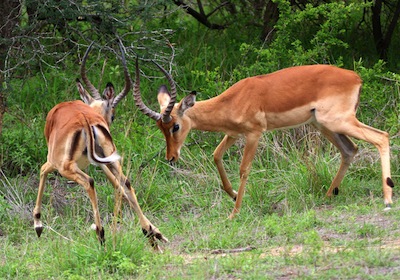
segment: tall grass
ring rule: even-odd
[[[124,156],[124,171],[131,177],[137,192],[139,201],[149,219],[170,239],[170,243],[163,245],[165,254],[154,254],[141,232],[137,219],[129,207],[123,203],[117,223],[114,223],[114,191],[103,175],[93,166],[87,172],[95,178],[101,214],[106,230],[106,243],[104,247],[99,245],[94,232],[90,230],[92,211],[85,193],[80,186],[68,185],[66,180],[57,176],[51,178],[45,195],[42,215],[45,228],[41,238],[37,238],[30,220],[19,209],[32,208],[36,190],[37,180],[26,181],[23,177],[11,178],[3,177],[2,194],[16,193],[1,203],[20,207],[1,210],[2,251],[7,253],[1,259],[0,275],[4,278],[23,278],[40,279],[47,278],[72,279],[135,278],[139,279],[162,278],[255,278],[265,276],[270,279],[283,276],[329,279],[334,271],[342,278],[369,277],[364,267],[368,266],[372,276],[385,275],[398,276],[396,252],[398,235],[398,211],[383,212],[379,176],[365,180],[363,174],[352,171],[364,165],[365,172],[379,173],[379,164],[358,159],[345,179],[339,196],[329,200],[323,196],[339,163],[337,156],[332,159],[333,149],[327,142],[318,153],[287,144],[283,147],[276,144],[283,136],[279,133],[262,138],[260,150],[254,162],[241,212],[234,221],[226,219],[234,203],[220,188],[220,182],[209,152],[197,147],[188,147],[182,150],[183,162],[174,168],[164,164],[163,155],[154,158],[138,172],[139,163],[128,156]],[[227,155],[225,162],[232,183],[237,186],[241,147],[240,141]],[[228,253],[231,248],[250,248],[248,253]],[[291,135],[284,135],[287,142],[295,142]],[[304,147],[312,144],[305,142]]]

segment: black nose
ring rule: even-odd
[[[174,165],[175,159],[173,156],[170,160],[169,158],[169,163],[170,165]]]

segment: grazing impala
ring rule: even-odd
[[[39,238],[43,230],[41,219],[41,202],[48,173],[57,170],[63,177],[76,182],[84,187],[88,194],[93,208],[97,236],[101,243],[104,243],[104,230],[101,223],[94,184],[94,180],[82,171],[90,164],[99,165],[116,190],[120,191],[126,198],[138,216],[143,232],[149,239],[154,248],[160,250],[156,240],[168,241],[157,228],[145,217],[137,201],[135,193],[128,180],[122,172],[118,155],[109,130],[115,107],[124,98],[131,88],[131,82],[126,65],[123,48],[120,43],[125,79],[125,85],[121,93],[115,97],[113,85],[109,82],[103,94],[104,100],[100,95],[98,91],[90,82],[86,75],[85,64],[92,45],[90,45],[83,58],[81,66],[81,75],[86,87],[91,91],[92,97],[77,79],[77,86],[81,97],[84,102],[80,101],[63,102],[55,106],[48,114],[46,119],[45,134],[48,147],[47,161],[41,168],[39,190],[35,208],[33,212],[34,222],[34,227]]]
[[[207,131],[220,131],[226,134],[214,152],[214,159],[222,181],[223,188],[236,202],[230,218],[234,217],[239,211],[244,193],[246,183],[257,147],[259,139],[263,132],[278,129],[292,128],[305,124],[312,124],[322,132],[330,142],[338,148],[341,154],[341,162],[340,167],[327,192],[327,197],[338,194],[340,184],[357,151],[357,147],[348,137],[364,140],[376,146],[381,156],[383,192],[386,209],[391,208],[393,183],[390,172],[389,138],[387,133],[368,126],[357,120],[356,114],[362,82],[359,76],[354,72],[327,65],[316,65],[292,67],[269,74],[246,78],[238,82],[216,97],[203,101],[195,102],[196,95],[194,91],[176,104],[176,89],[173,79],[162,67],[158,66],[167,78],[171,87],[171,94],[163,85],[157,95],[162,113],[153,112],[142,102],[139,84],[139,66],[136,62],[136,79],[134,94],[136,104],[142,112],[156,121],[166,140],[167,149],[166,157],[169,162],[177,161],[184,141],[191,129]],[[239,136],[244,136],[246,142],[240,168],[240,184],[237,193],[233,189],[223,166],[222,157],[226,150],[233,145]]]

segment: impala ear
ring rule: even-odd
[[[159,105],[160,105],[160,111],[162,112],[168,105],[171,99],[170,93],[165,85],[163,85],[159,88],[157,97]]]
[[[111,105],[113,103],[115,96],[115,91],[112,83],[110,82],[108,82],[104,91],[103,92],[103,99],[107,101],[107,103]]]
[[[76,84],[81,97],[82,101],[88,105],[89,105],[95,100],[90,95],[85,89],[81,83],[79,79],[76,79]]]
[[[181,117],[183,115],[185,111],[193,106],[194,106],[196,99],[196,91],[193,91],[183,99],[181,101],[178,107],[178,113]]]

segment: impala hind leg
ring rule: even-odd
[[[71,167],[69,164],[65,164],[63,169],[59,169],[60,174],[67,179],[72,180],[84,187],[89,197],[92,206],[95,224],[96,226],[96,233],[99,240],[101,244],[104,244],[105,240],[104,228],[102,227],[98,205],[98,201],[93,179],[81,170],[73,163]]]
[[[128,201],[130,205],[138,216],[141,227],[144,234],[148,239],[152,247],[157,251],[162,252],[162,250],[159,246],[157,240],[168,242],[167,238],[163,236],[159,229],[152,224],[146,217],[143,213],[139,204],[134,190],[131,186],[130,182],[125,176],[122,172],[121,166],[118,161],[107,166],[103,165],[102,168],[107,177],[113,185],[115,189],[122,192],[122,193]]]
[[[385,210],[391,208],[392,202],[392,188],[395,186],[391,178],[390,165],[390,156],[389,137],[388,133],[374,128],[366,125],[360,122],[355,118],[351,118],[349,121],[336,124],[335,129],[341,133],[348,135],[348,136],[363,140],[372,144],[378,149],[380,156],[381,160],[382,176],[382,186],[383,190],[384,202],[386,207]]]
[[[43,226],[41,220],[41,211],[42,199],[45,187],[47,177],[48,173],[49,173],[55,170],[53,166],[48,162],[46,162],[41,168],[40,175],[40,179],[38,193],[35,207],[33,211],[34,224],[34,228],[39,238],[41,235],[43,230]]]
[[[341,163],[339,169],[330,186],[325,196],[331,197],[333,193],[336,196],[339,192],[339,187],[353,159],[357,152],[358,148],[346,135],[334,133],[322,127],[321,131],[332,144],[338,148],[341,154]]]
[[[236,142],[236,138],[225,135],[225,136],[215,150],[213,154],[214,156],[214,161],[217,167],[220,177],[222,181],[222,187],[224,191],[230,195],[230,197],[236,200],[237,196],[237,192],[232,189],[232,186],[227,176],[225,168],[224,169],[222,158],[224,153]]]

